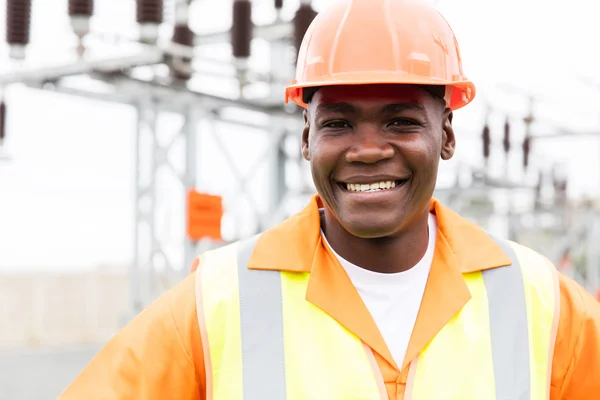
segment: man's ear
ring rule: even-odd
[[[301,145],[301,151],[303,158],[308,161],[310,160],[309,147],[309,143],[310,121],[310,117],[308,114],[308,110],[305,109],[303,113],[304,121],[305,124],[302,132]]]
[[[456,144],[455,135],[452,124],[453,114],[451,109],[445,109],[442,119],[442,136],[441,157],[443,160],[447,160],[451,159],[454,154]]]

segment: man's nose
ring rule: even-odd
[[[395,153],[394,149],[376,129],[370,128],[365,128],[355,132],[354,142],[346,154],[346,161],[351,163],[355,162],[370,164],[376,163],[380,161],[393,158]]]

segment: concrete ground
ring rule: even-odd
[[[0,350],[0,400],[55,400],[62,391],[77,375],[81,370],[94,356],[102,347],[90,345],[67,348],[53,348],[10,350]]]

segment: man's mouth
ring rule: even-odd
[[[348,183],[340,182],[340,186],[344,189],[354,192],[376,192],[383,191],[395,188],[400,186],[404,184],[407,180],[399,180],[393,181],[387,180],[389,181],[383,181],[366,183]]]

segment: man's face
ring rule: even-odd
[[[454,152],[455,140],[451,124],[452,114],[444,105],[442,100],[435,98],[419,87],[403,85],[358,85],[323,87],[315,93],[305,114],[306,124],[302,139],[302,154],[310,163],[313,177],[317,190],[327,208],[347,231],[357,237],[372,238],[391,236],[414,222],[427,210],[436,183],[439,160],[451,158]]]

